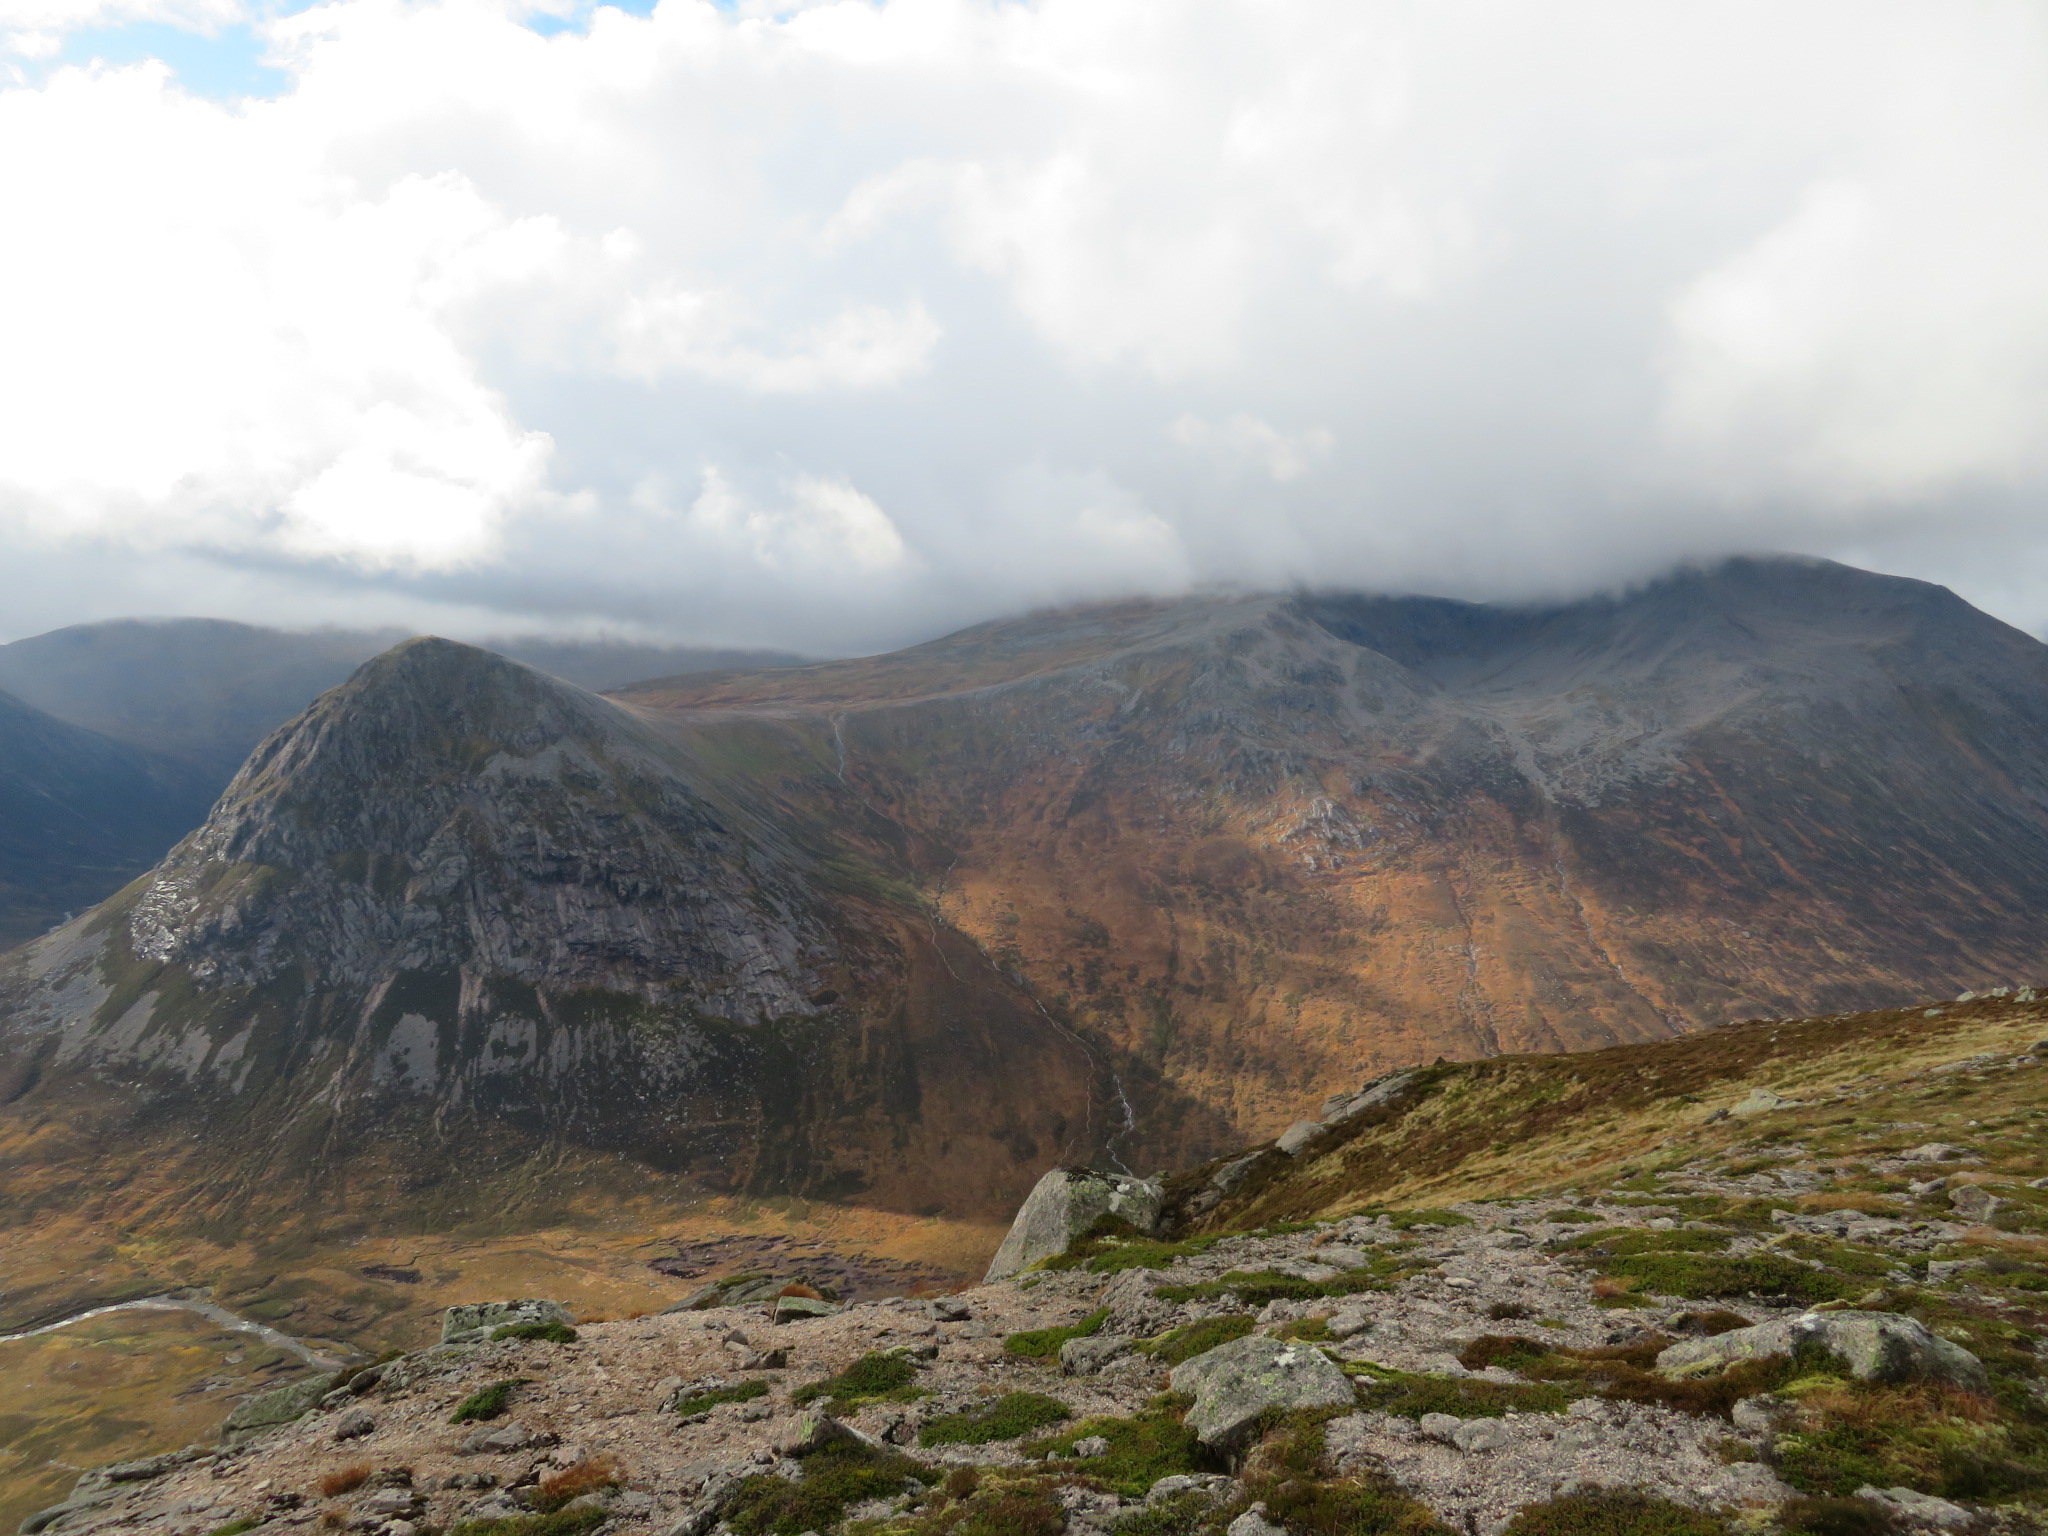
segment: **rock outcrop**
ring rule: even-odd
[[[1056,1168],[1043,1175],[1018,1211],[985,1276],[985,1283],[1007,1278],[1047,1258],[1064,1253],[1099,1222],[1110,1218],[1144,1234],[1153,1231],[1160,1213],[1162,1190],[1159,1182],[1085,1168]]]

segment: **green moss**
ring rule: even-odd
[[[751,1401],[767,1395],[772,1388],[766,1379],[754,1379],[735,1386],[714,1389],[678,1398],[673,1406],[675,1413],[685,1416],[693,1415],[724,1404]]]
[[[1217,1504],[1203,1493],[1190,1491],[1155,1504],[1149,1503],[1133,1515],[1120,1520],[1115,1527],[1116,1536],[1206,1536],[1217,1529]]]
[[[529,1378],[515,1378],[497,1382],[475,1392],[458,1404],[451,1415],[450,1423],[458,1423],[493,1420],[504,1415],[517,1387],[526,1383]]]
[[[889,1498],[903,1491],[909,1480],[929,1478],[930,1469],[906,1457],[871,1447],[839,1444],[811,1456],[802,1463],[802,1477],[795,1482],[775,1475],[754,1475],[743,1480],[722,1511],[723,1518],[741,1536],[799,1536],[806,1532],[828,1530],[842,1520],[848,1508],[868,1500]]]
[[[557,1343],[575,1343],[579,1337],[575,1330],[557,1321],[503,1325],[493,1330],[490,1336],[492,1340],[539,1341]]]
[[[1907,1487],[1953,1499],[1993,1501],[2048,1489],[2048,1434],[2034,1415],[2016,1415],[1971,1395],[1924,1385],[1900,1386],[1819,1378],[1790,1384],[1800,1401],[1799,1412],[1778,1436],[1772,1454],[1778,1474],[1794,1488],[1813,1495],[1849,1495],[1864,1484]]]
[[[1785,1502],[1775,1514],[1781,1536],[1898,1536],[1898,1526],[1888,1513],[1867,1499],[1802,1497]]]
[[[1178,1259],[1202,1253],[1222,1239],[1222,1234],[1204,1235],[1177,1242],[1163,1242],[1147,1236],[1119,1218],[1105,1216],[1062,1254],[1050,1257],[1033,1267],[1045,1270],[1066,1270],[1084,1267],[1095,1273],[1113,1273],[1132,1268],[1166,1268]]]
[[[1252,1314],[1226,1314],[1201,1320],[1174,1330],[1139,1347],[1170,1368],[1218,1346],[1249,1334],[1257,1323]]]
[[[1702,1299],[1759,1295],[1784,1295],[1806,1304],[1839,1299],[1862,1289],[1832,1274],[1775,1254],[1757,1253],[1734,1257],[1665,1251],[1640,1253],[1607,1260],[1599,1266],[1609,1275],[1636,1281],[1644,1292],[1690,1299]]]
[[[205,1536],[241,1536],[245,1533],[256,1529],[264,1523],[261,1519],[254,1517],[243,1517],[215,1528]]]
[[[1351,1270],[1325,1281],[1308,1281],[1270,1271],[1250,1272],[1232,1271],[1215,1280],[1191,1285],[1157,1287],[1156,1294],[1163,1299],[1179,1302],[1236,1297],[1242,1304],[1258,1306],[1273,1300],[1311,1300],[1391,1289],[1407,1266],[1390,1256],[1380,1256],[1368,1267]]]
[[[1109,1315],[1107,1309],[1098,1309],[1072,1325],[1021,1332],[1005,1337],[1004,1352],[1016,1357],[1038,1359],[1056,1358],[1062,1345],[1072,1339],[1091,1336],[1103,1326]]]
[[[1328,1317],[1311,1317],[1288,1322],[1278,1330],[1278,1336],[1284,1339],[1307,1342],[1331,1342],[1335,1338],[1330,1331]]]
[[[1183,1409],[1173,1400],[1161,1398],[1136,1415],[1126,1418],[1097,1417],[1084,1420],[1057,1436],[1027,1443],[1022,1449],[1026,1455],[1071,1457],[1077,1440],[1098,1435],[1109,1442],[1108,1452],[1082,1462],[1083,1471],[1124,1497],[1141,1497],[1160,1477],[1209,1469],[1196,1436],[1182,1422]]]
[[[1522,1509],[1507,1526],[1502,1536],[1728,1536],[1730,1527],[1719,1518],[1636,1490],[1604,1489],[1570,1494]]]
[[[445,1536],[583,1536],[610,1518],[602,1509],[585,1508],[542,1515],[502,1519],[465,1521],[450,1527]]]
[[[979,1409],[935,1417],[920,1431],[919,1444],[927,1447],[945,1444],[984,1444],[1014,1439],[1070,1418],[1071,1410],[1063,1403],[1046,1395],[1029,1392],[1012,1392]]]
[[[910,1401],[924,1394],[915,1385],[915,1365],[906,1355],[892,1351],[867,1353],[836,1375],[798,1388],[792,1395],[792,1401],[800,1406],[827,1397],[835,1410],[842,1410],[873,1401]]]
[[[1552,1384],[1505,1384],[1439,1375],[1400,1372],[1355,1364],[1349,1371],[1360,1379],[1360,1401],[1366,1407],[1418,1420],[1425,1413],[1441,1412],[1463,1417],[1499,1417],[1508,1412],[1561,1412],[1576,1394]]]
[[[1268,1517],[1296,1536],[1450,1536],[1449,1530],[1432,1513],[1383,1475],[1371,1471],[1334,1480],[1327,1456],[1325,1425],[1336,1409],[1289,1413],[1270,1425],[1240,1471],[1252,1499],[1265,1503]]]

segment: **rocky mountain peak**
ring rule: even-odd
[[[690,783],[678,753],[621,707],[483,649],[421,637],[380,655],[261,745],[200,829],[173,851],[135,903],[127,923],[132,950],[145,960],[186,962],[208,984],[258,985],[296,967],[311,985],[372,987],[396,972],[452,971],[562,986],[602,986],[652,997],[684,986],[697,1010],[744,1020],[808,1011],[806,966],[824,947],[788,872],[731,830]]]

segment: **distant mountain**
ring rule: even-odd
[[[177,1167],[180,1214],[227,1225],[316,1207],[325,1218],[451,1221],[536,1197],[561,1201],[564,1154],[627,1160],[626,1194],[806,1190],[968,1215],[1004,1214],[1045,1162],[1094,1150],[1109,1088],[1097,1057],[883,875],[844,853],[820,854],[706,782],[687,753],[621,707],[480,648],[422,638],[389,650],[261,745],[206,819],[152,874],[91,915],[0,961],[0,1101],[26,1110],[0,1144],[50,1122],[95,1126],[88,1153]]]
[[[0,687],[58,719],[191,762],[225,784],[257,742],[370,659],[406,637],[403,630],[280,630],[210,619],[116,620],[73,626],[0,646]],[[556,641],[541,637],[510,637],[484,642],[488,647],[586,688],[600,689],[667,674],[791,664],[800,658],[777,652],[651,646],[613,641]]]
[[[1655,1040],[1732,1018],[1866,1009],[2035,974],[2048,947],[2048,648],[1934,587],[1813,561],[1749,560],[1679,573],[1625,595],[1533,610],[1347,594],[1212,596],[1029,614],[884,657],[646,682],[601,699],[470,646],[414,640],[381,656],[261,745],[205,822],[148,880],[0,966],[0,1152],[57,1191],[103,1147],[146,1148],[181,1210],[441,1213],[532,1199],[571,1166],[628,1199],[639,1185],[860,1198],[913,1211],[999,1213],[1050,1163],[1091,1157],[1169,1167],[1272,1133],[1312,1100],[1407,1063]],[[74,1126],[73,1153],[26,1151],[56,1123]]]
[[[0,950],[23,942],[89,907],[149,869],[204,812],[213,795],[203,776],[184,763],[154,755],[53,718],[6,694],[0,694]]]
[[[931,893],[943,914],[1063,1016],[1124,1052],[1142,1127],[1125,1152],[1159,1164],[1204,1150],[1146,1095],[1162,1084],[1255,1135],[1283,1126],[1302,1101],[1406,1062],[1649,1040],[1738,1016],[1864,1009],[2032,974],[2048,949],[2048,648],[1935,586],[1804,560],[1743,560],[1673,575],[1623,596],[1537,609],[1341,594],[1207,597],[1038,614],[983,626],[897,654],[730,678],[676,678],[621,693],[703,751],[745,740],[748,773],[777,787],[789,815],[835,820],[851,841]]]

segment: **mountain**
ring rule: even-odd
[[[1182,1166],[1281,1128],[1309,1101],[1401,1065],[1661,1040],[1741,1016],[1833,1013],[1989,985],[2034,969],[2048,937],[2048,649],[1936,587],[1812,561],[1748,560],[1678,573],[1626,594],[1534,610],[1353,594],[1214,595],[1027,614],[884,657],[663,678],[599,698],[480,649],[424,639],[385,652],[260,746],[207,819],[145,882],[10,959],[0,976],[0,1133],[18,1213],[100,1187],[106,1146],[156,1148],[126,1202],[241,1219],[285,1199],[343,1220],[526,1210],[576,1187],[598,1205],[649,1190],[799,1195],[985,1220],[1050,1164],[1093,1156],[1138,1167]]]
[[[1156,1166],[1213,1150],[1152,1094],[1178,1093],[1248,1135],[1277,1131],[1308,1100],[1371,1072],[1420,1061],[1653,1040],[1745,1015],[1830,1012],[1989,985],[2033,969],[2048,943],[2048,648],[1937,587],[1816,561],[1751,559],[1680,572],[1623,595],[1536,609],[1344,594],[1211,596],[1025,615],[887,656],[754,673],[661,679],[620,692],[710,762],[730,759],[791,818],[834,823],[849,843],[930,893],[942,914],[1060,1015],[1119,1051],[1140,1124],[1124,1155]]]
[[[1046,1161],[1095,1151],[1109,1088],[1091,1051],[884,875],[836,850],[809,847],[706,779],[685,751],[621,707],[483,649],[419,638],[379,656],[258,747],[207,818],[153,873],[98,909],[0,962],[0,1152],[10,1163],[9,1214],[23,1221],[101,1186],[116,1163],[130,1199],[183,1222],[241,1231],[254,1220],[415,1221],[436,1227],[540,1204],[557,1211],[588,1181],[626,1198],[727,1189],[866,1197],[898,1209],[977,1215],[1007,1209]]]
[[[204,813],[212,794],[202,775],[185,765],[57,720],[6,694],[0,692],[0,950],[21,943],[90,906],[145,871]]]
[[[193,763],[224,785],[259,741],[371,658],[406,637],[404,631],[281,630],[212,619],[118,620],[73,626],[0,646],[0,687],[61,720]],[[798,658],[775,652],[649,646],[615,641],[559,641],[529,636],[487,641],[486,646],[585,688],[606,688],[662,674],[789,664]]]

